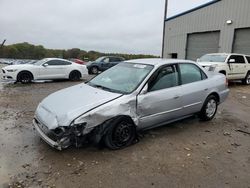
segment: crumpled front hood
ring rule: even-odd
[[[54,129],[59,126],[69,126],[72,121],[79,116],[98,106],[117,98],[123,95],[121,94],[113,93],[96,88],[90,86],[85,84],[81,84],[65,89],[61,90],[50,95],[41,102],[37,108],[35,116],[44,124],[50,129]]]

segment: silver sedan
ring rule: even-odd
[[[216,114],[217,108],[220,103],[224,102],[230,92],[227,86],[227,81],[224,75],[207,71],[192,61],[178,60],[150,59],[138,59],[124,62],[106,71],[92,79],[87,83],[80,84],[57,92],[44,99],[39,105],[36,111],[33,123],[37,131],[44,141],[53,147],[61,150],[73,145],[78,147],[87,142],[93,142],[97,144],[102,141],[109,149],[121,149],[133,143],[136,138],[137,132],[167,124],[197,114],[202,120],[207,121],[212,120]]]

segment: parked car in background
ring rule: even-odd
[[[84,61],[79,59],[69,59],[69,60],[78,64],[84,65],[88,63]]]
[[[182,60],[144,59],[139,59],[121,63],[114,67],[100,74],[85,84],[78,85],[62,90],[50,95],[40,103],[35,113],[35,117],[33,123],[39,135],[50,145],[60,150],[64,149],[72,145],[79,146],[87,140],[96,143],[103,141],[108,148],[113,149],[121,149],[131,144],[135,140],[136,132],[160,126],[175,121],[186,118],[194,114],[198,114],[201,119],[207,121],[213,119],[217,110],[217,106],[227,98],[229,91],[225,76],[219,73],[209,72],[205,70],[194,62]]]
[[[104,71],[118,64],[119,63],[124,61],[125,59],[121,57],[111,56],[104,56],[106,57],[101,57],[96,60],[92,62],[89,62],[87,65],[87,67],[89,74],[98,74],[99,71]]]
[[[26,64],[12,65],[7,66],[3,68],[2,69],[3,75],[3,79],[16,81],[18,82],[25,83],[29,83],[33,80],[50,80],[61,79],[80,80],[80,78],[84,75],[88,74],[87,69],[85,65],[81,65],[71,62],[67,60],[55,58],[48,58],[38,61]]]
[[[249,85],[250,83],[250,56],[240,54],[220,53],[216,53],[212,54],[207,54],[203,56],[199,59],[197,61],[199,64],[208,70],[221,73],[225,75],[228,79],[229,80],[241,80],[244,84]]]

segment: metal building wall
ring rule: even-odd
[[[167,20],[166,23],[164,45],[164,58],[170,58],[169,54],[174,53],[178,53],[178,58],[185,59],[186,55],[186,51],[187,35],[191,33],[212,31],[216,31],[220,30],[219,52],[232,52],[232,48],[234,39],[234,33],[235,29],[239,28],[250,27],[250,0],[222,0],[215,3],[197,10],[175,18]],[[233,22],[230,26],[225,22],[228,20],[232,20]]]

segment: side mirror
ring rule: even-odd
[[[142,90],[141,93],[143,95],[147,93],[148,91],[148,84],[146,84]]]
[[[230,63],[235,63],[236,62],[235,59],[231,59],[227,62]]]
[[[48,63],[43,64],[44,67],[47,67],[48,65]]]

